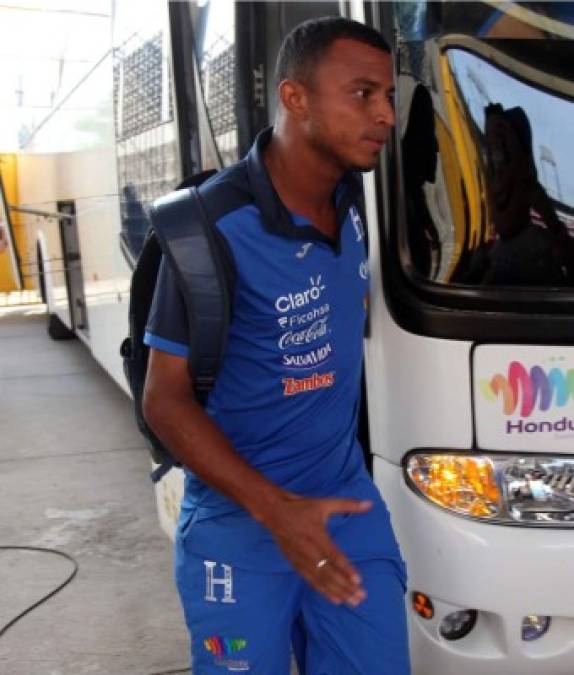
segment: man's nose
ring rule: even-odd
[[[377,124],[385,124],[386,126],[393,127],[397,121],[393,104],[385,95],[377,103],[377,107],[375,113],[375,120]]]

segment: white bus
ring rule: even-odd
[[[272,120],[275,104],[271,74],[279,42],[292,27],[308,17],[342,13],[380,29],[393,49],[397,84],[397,126],[376,170],[364,176],[370,250],[371,296],[365,367],[365,392],[360,433],[375,480],[388,504],[409,572],[407,604],[414,675],[572,675],[574,659],[574,533],[574,159],[574,33],[571,3],[427,2],[198,2],[142,3],[114,1],[113,48],[32,139],[19,163],[21,207],[49,212],[46,217],[28,216],[53,335],[77,334],[119,384],[125,388],[118,347],[126,333],[130,271],[147,229],[146,206],[156,197],[174,188],[184,176],[233,163],[246,152],[255,134]],[[62,152],[43,152],[43,140],[70,118],[74,97],[90,100],[98,131]],[[160,521],[172,533],[181,489],[181,472],[171,471],[157,487]]]

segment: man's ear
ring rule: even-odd
[[[294,80],[285,79],[279,85],[278,90],[279,100],[286,111],[300,119],[306,119],[308,115],[308,96],[305,86]]]

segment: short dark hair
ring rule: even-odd
[[[303,22],[294,28],[285,38],[280,48],[276,63],[275,78],[277,84],[286,79],[294,79],[305,84],[311,84],[313,71],[335,41],[341,39],[350,39],[370,45],[386,53],[390,53],[389,46],[381,34],[374,29],[359,22],[337,16],[326,16]]]

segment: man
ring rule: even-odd
[[[291,637],[296,635],[301,670],[307,675],[406,675],[409,671],[404,605],[405,572],[385,505],[368,474],[356,436],[368,277],[363,226],[356,203],[361,190],[351,172],[372,170],[394,121],[392,64],[388,49],[378,32],[346,19],[330,17],[300,24],[284,41],[277,62],[279,106],[274,127],[260,134],[247,158],[210,179],[199,189],[222,242],[229,252],[235,291],[225,358],[205,411],[192,398],[187,362],[188,345],[184,305],[168,267],[164,263],[148,323],[147,343],[151,348],[143,409],[150,426],[186,467],[186,484],[176,543],[176,578],[192,639],[193,671],[199,675],[236,671],[265,675],[288,675]]]

